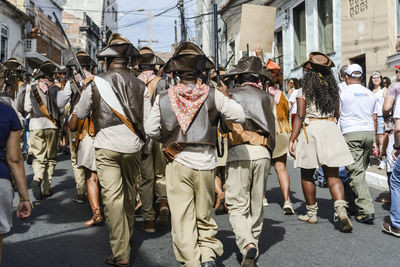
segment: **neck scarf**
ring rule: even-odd
[[[139,80],[140,79],[141,80],[147,85],[157,76],[155,75],[153,70],[147,70],[142,72],[138,75]]]
[[[247,85],[255,87],[261,90],[263,90],[263,87],[261,83],[247,82],[245,82],[241,84],[241,86],[245,86]]]
[[[279,89],[273,86],[272,86],[268,88],[269,94],[270,92],[273,96],[274,94],[274,99],[276,104],[278,104],[280,100],[282,93],[283,92]]]
[[[47,92],[49,87],[52,87],[53,83],[47,79],[40,79],[39,82],[39,88],[43,91],[41,92],[45,93]]]
[[[197,84],[192,88],[191,86],[182,84],[178,84],[168,90],[168,94],[171,105],[180,126],[183,134],[187,134],[186,133],[192,121],[206,99],[208,95],[210,87],[205,84]]]

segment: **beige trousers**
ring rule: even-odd
[[[142,213],[144,220],[155,220],[155,213],[153,205],[154,195],[156,196],[156,202],[167,201],[165,183],[165,161],[162,156],[161,151],[161,144],[156,142],[152,146],[152,152],[145,160],[141,161],[141,174],[138,186],[138,189],[142,203]]]
[[[39,129],[37,130],[31,130],[29,140],[30,150],[34,156],[32,166],[34,174],[34,180],[43,181],[43,190],[44,192],[51,189],[52,178],[56,162],[57,147],[58,133],[58,129]]]
[[[214,188],[215,170],[210,170],[200,171],[189,168],[175,161],[166,165],[166,185],[167,193],[171,214],[173,246],[176,259],[188,267],[199,267],[202,262],[215,260],[216,256],[220,256],[223,252],[223,248],[222,243],[214,236],[217,234],[218,228],[210,213],[214,202]]]
[[[135,191],[134,184],[139,174],[141,153],[120,153],[105,149],[96,149],[96,163],[99,180],[101,187],[102,199],[105,207],[104,211],[107,221],[111,248],[114,256],[117,260],[129,259],[131,250],[129,242],[133,232],[135,203]]]
[[[266,159],[252,160],[235,161],[227,163],[226,190],[225,195],[226,203],[229,209],[229,220],[236,237],[236,243],[242,254],[245,255],[245,247],[249,244],[253,243],[258,248],[258,241],[263,225],[263,206],[262,204],[264,193],[266,177],[269,175],[271,164],[271,159]]]
[[[77,132],[71,132],[68,127],[68,134],[70,150],[72,167],[73,167],[74,177],[75,178],[77,194],[81,195],[85,194],[86,190],[86,185],[84,169],[82,168],[78,168],[77,165],[77,154],[74,149],[74,141],[76,137]]]

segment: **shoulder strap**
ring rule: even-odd
[[[149,91],[149,95],[151,100],[153,99],[154,92],[156,87],[158,83],[162,78],[163,77],[157,76],[147,85]]]
[[[51,116],[41,95],[37,88],[39,86],[35,85],[31,87],[31,91],[34,98],[36,102],[39,107],[39,109],[43,116],[50,120],[57,128],[58,126],[57,121],[53,118]]]

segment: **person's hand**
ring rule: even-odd
[[[221,86],[217,86],[216,88],[224,95],[227,97],[231,97],[229,95],[227,86],[221,81],[220,80]]]
[[[393,149],[392,153],[392,157],[394,161],[396,161],[400,153],[400,150]]]
[[[258,45],[257,45],[255,50],[256,54],[257,57],[261,58],[263,53],[263,49],[262,46]]]
[[[20,202],[17,209],[16,214],[17,218],[22,219],[24,219],[30,216],[31,212],[31,203],[29,202]]]
[[[289,153],[294,159],[296,155],[295,156],[296,152],[296,145],[294,141],[290,141],[289,144]]]

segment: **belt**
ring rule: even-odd
[[[336,123],[337,121],[335,117],[329,117],[327,118],[308,118],[309,121],[317,121],[326,120],[331,121]],[[306,129],[306,124],[307,123],[303,122],[303,128],[304,134],[308,145],[309,141],[308,136]]]

